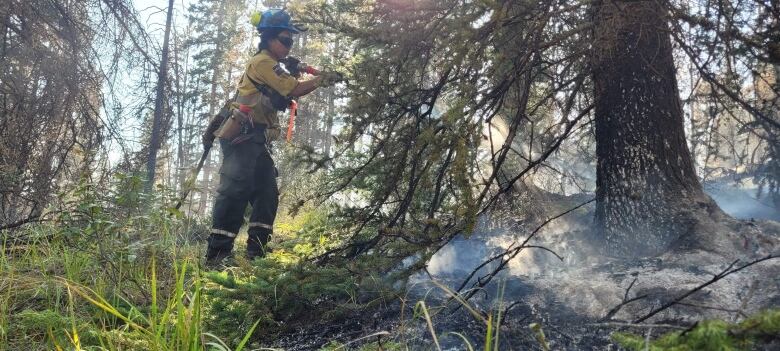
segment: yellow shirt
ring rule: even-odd
[[[298,81],[282,68],[278,62],[271,56],[267,50],[263,50],[250,59],[244,74],[239,82],[238,87],[239,95],[246,96],[257,92],[256,88],[250,80],[246,78],[247,74],[254,81],[267,86],[275,90],[284,96],[288,96],[295,88],[298,84]]]
[[[277,139],[280,133],[280,124],[277,116],[277,112],[272,106],[268,97],[258,91],[254,84],[246,77],[248,76],[256,82],[272,89],[284,96],[288,96],[298,86],[298,80],[293,77],[281,67],[279,63],[271,56],[267,50],[263,50],[251,58],[248,63],[244,74],[239,82],[238,87],[239,97],[237,103],[248,105],[252,110],[252,119],[257,123],[262,123],[267,125],[268,129],[268,137],[271,141]]]

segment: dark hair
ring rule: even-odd
[[[269,48],[270,43],[273,39],[277,38],[280,33],[286,29],[278,28],[273,28],[271,29],[266,29],[260,32],[260,36],[261,40],[258,46],[258,51],[264,50]]]

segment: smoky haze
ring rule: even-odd
[[[433,256],[428,265],[428,270],[433,276],[454,278],[469,273],[487,259],[501,252],[518,239],[522,240],[527,233],[533,230],[535,226],[505,219],[513,215],[509,210],[489,218],[485,216],[481,217],[474,234],[467,237],[456,238]],[[573,213],[556,220],[545,226],[531,243],[544,243],[564,257],[563,263],[551,254],[540,250],[528,249],[512,260],[503,274],[510,275],[536,275],[561,266],[576,264],[584,259],[583,255],[588,255],[588,250],[578,245],[579,240],[589,229],[593,213],[591,208],[585,212]],[[715,200],[724,212],[736,218],[746,220],[767,220],[780,221],[780,211],[769,204],[767,199],[757,197],[758,189],[754,187],[738,186],[732,182],[718,181],[705,184],[706,193]],[[494,265],[488,265],[479,271],[483,274],[492,269]],[[497,217],[504,218],[499,225],[490,223]]]
[[[759,197],[759,189],[756,187],[751,187],[735,186],[726,182],[711,182],[704,185],[705,192],[715,200],[722,210],[735,218],[744,219],[758,219],[780,221],[780,211],[771,205],[771,200],[765,198]]]

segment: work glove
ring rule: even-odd
[[[301,74],[300,69],[299,70],[301,61],[297,57],[289,56],[285,58],[278,61],[284,64],[287,70],[293,77],[300,78]]]
[[[202,143],[204,147],[204,149],[211,148],[216,137],[215,136],[212,131],[212,133],[204,133],[202,136]]]
[[[215,138],[215,133],[221,126],[224,120],[229,116],[230,112],[227,104],[212,119],[204,132],[202,136],[202,143],[205,149],[212,147]]]
[[[320,72],[321,81],[320,86],[324,87],[328,87],[333,85],[344,80],[343,76],[341,73],[333,71]]]

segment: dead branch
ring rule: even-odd
[[[456,292],[461,292],[477,272],[482,268],[494,261],[501,259],[501,263],[489,273],[479,278],[472,286],[472,290],[467,293],[465,299],[467,300],[473,296],[479,289],[485,286],[501,271],[505,268],[507,264],[525,248],[530,247],[526,244],[541,230],[554,220],[566,215],[588,204],[592,203],[596,199],[591,199],[557,215],[549,218],[532,231],[530,235],[518,246],[514,247],[515,242],[507,249],[501,253],[494,256],[485,261],[473,270],[459,287]]]
[[[634,285],[638,278],[634,278],[634,280],[630,284],[625,291],[624,296],[621,303],[616,306],[609,311],[603,318],[599,319],[598,323],[599,322],[607,322],[625,306],[633,302],[646,298],[647,294],[633,297],[629,299],[628,296],[631,289]]]
[[[736,268],[732,268],[740,261],[738,259],[731,263],[728,267],[708,281],[694,288],[674,299],[655,309],[643,316],[633,321],[633,323],[640,323],[661,312],[677,304],[684,299],[693,294],[719,281],[727,276],[745,269],[761,262],[762,262],[780,257],[778,254],[773,254],[757,259]]]
[[[3,230],[14,229],[23,225],[30,223],[35,223],[45,221],[42,219],[40,219],[40,215],[33,215],[26,218],[11,223],[0,225],[0,231]]]

